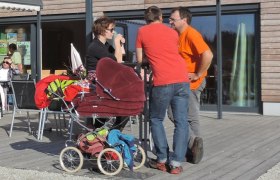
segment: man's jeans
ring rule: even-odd
[[[201,94],[204,89],[206,85],[206,81],[204,78],[204,80],[197,90],[190,90],[189,101],[188,117],[189,131],[189,148],[190,150],[193,144],[193,141],[195,137],[201,137],[200,128],[199,116],[200,106],[200,98]],[[168,116],[171,121],[174,121],[174,119],[172,111],[170,107],[168,109]]]
[[[177,83],[161,86],[154,86],[150,95],[150,116],[152,136],[154,141],[157,158],[159,162],[166,162],[169,158],[169,149],[165,132],[163,121],[166,115],[166,111],[169,105],[171,105],[172,110],[174,118],[175,128],[173,138],[173,153],[170,158],[170,164],[173,166],[180,166],[182,161],[184,161],[188,143],[188,139],[189,129],[187,121],[187,116],[186,109],[188,109],[189,94],[190,92],[189,87],[189,83]]]

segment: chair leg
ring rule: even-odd
[[[56,114],[54,112],[54,117],[56,125],[56,131],[58,134],[58,122],[56,121],[58,121],[56,117]]]
[[[5,98],[6,96],[6,101],[5,106],[7,111],[10,111],[9,106],[9,98],[7,92],[6,94]]]
[[[43,120],[41,126],[41,134],[40,132],[39,140],[42,140],[44,130],[45,124],[45,120],[46,122],[47,116],[48,116],[46,110],[44,113]]]
[[[43,133],[44,125],[46,118],[46,111],[44,108],[40,113],[39,127],[38,128],[37,140],[42,140]]]
[[[2,118],[3,114],[3,110],[2,106],[3,108],[2,104],[3,102],[1,96],[0,95],[1,105],[0,109],[1,107],[0,112],[0,120]]]
[[[15,117],[15,111],[16,111],[14,106],[13,113],[12,120],[10,128],[9,137],[13,136],[12,135],[13,126]]]
[[[6,96],[7,98],[6,103],[6,107],[7,111],[10,111],[9,107],[8,96]]]
[[[41,133],[41,126],[43,119],[44,114],[44,110],[43,110],[38,114],[40,114],[39,123],[37,133],[37,139],[38,141]]]
[[[71,132],[69,134],[69,141],[72,141],[73,125],[73,121],[74,121],[73,117],[70,116],[70,118],[68,128],[71,129],[67,132]]]
[[[30,120],[30,116],[28,111],[27,113],[28,127],[29,133],[32,134],[31,125]]]
[[[64,125],[65,129],[67,126],[65,116],[65,114],[63,114]]]
[[[61,134],[62,132],[62,126],[61,117],[60,119],[61,115],[59,112],[58,114],[54,113],[54,117],[56,125],[56,131],[58,134],[58,127]],[[65,115],[63,113],[64,123],[65,128],[66,126]],[[56,115],[58,115],[58,119],[57,116]]]
[[[41,127],[44,120],[44,112],[45,112],[43,108],[39,114],[39,123],[38,128],[37,132],[38,130],[37,135],[37,140],[40,140],[41,131]]]
[[[59,128],[61,134],[62,132],[62,124],[60,116],[62,114],[58,114]]]
[[[135,118],[135,123],[133,124],[138,124],[139,122],[139,115],[136,115]]]

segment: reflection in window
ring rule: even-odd
[[[255,44],[255,19],[254,14],[239,14],[237,15],[223,15],[221,21],[222,33],[222,37],[223,81],[223,104],[238,107],[258,107],[257,95],[258,93],[256,74],[256,60],[255,53],[256,49]],[[192,26],[199,30],[202,34],[215,55],[216,55],[216,16],[201,16],[197,17],[193,17]],[[207,82],[207,86],[202,96],[202,104],[216,104],[217,99],[216,96],[217,62],[216,56],[214,57],[213,62],[208,72]]]

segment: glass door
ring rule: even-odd
[[[222,15],[221,25],[222,33],[222,61],[223,59],[222,76],[223,79],[222,83],[223,91],[222,90],[223,97],[222,101],[226,111],[227,110],[245,108],[250,111],[258,111],[259,101],[259,90],[258,85],[259,79],[257,75],[259,62],[257,55],[258,49],[256,44],[257,35],[255,21],[256,23],[255,13],[245,13],[243,14],[232,14]],[[209,69],[207,79],[206,77],[207,85],[201,97],[202,108],[206,109],[212,105],[216,105],[217,101],[217,74],[216,41],[216,16],[195,16],[192,21],[192,26],[201,32],[205,40],[213,52],[214,56],[213,61]],[[216,108],[216,106],[212,106],[212,108]]]

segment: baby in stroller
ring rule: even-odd
[[[114,175],[120,172],[125,163],[132,169],[136,169],[140,167],[144,164],[146,158],[145,153],[141,146],[134,144],[134,138],[129,135],[122,134],[119,130],[114,129],[114,124],[118,123],[117,116],[134,116],[142,113],[144,106],[145,97],[143,81],[137,75],[132,68],[117,63],[109,58],[103,58],[98,62],[97,67],[95,81],[95,89],[89,93],[83,92],[83,87],[79,86],[78,80],[75,80],[66,87],[54,88],[55,91],[45,87],[41,88],[42,83],[37,83],[36,88],[36,92],[48,89],[48,93],[44,96],[37,94],[35,101],[38,107],[41,108],[48,106],[51,101],[51,96],[62,99],[70,116],[70,137],[66,144],[67,147],[63,149],[60,155],[60,164],[65,171],[72,172],[78,171],[82,166],[83,159],[97,162],[98,167],[101,172],[108,175]],[[80,122],[80,117],[92,117],[96,120],[105,120],[100,127],[96,127],[93,129],[87,127]],[[83,133],[78,137],[77,141],[73,141],[71,137],[73,124],[74,122],[86,129],[88,133]],[[127,161],[129,158],[134,160],[134,165]],[[67,84],[63,82],[58,84]],[[46,79],[41,80],[46,82]]]

